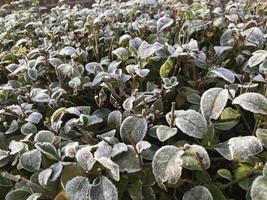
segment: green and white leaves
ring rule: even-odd
[[[163,147],[161,147],[155,154],[152,163],[153,173],[158,184],[161,188],[166,189],[166,186],[163,184],[168,184],[172,185],[177,183],[182,173],[182,166],[183,162],[181,158],[182,154],[183,155],[184,151],[174,146],[167,145]]]
[[[183,132],[188,135],[197,138],[202,138],[206,135],[208,130],[206,121],[202,115],[198,112],[190,109],[185,111],[181,110],[175,112],[175,123],[178,128]]]
[[[173,136],[177,133],[177,128],[171,128],[167,126],[161,125],[159,125],[156,130],[156,133],[160,141],[163,142],[167,140]]]
[[[19,162],[21,166],[21,167],[30,172],[35,172],[39,170],[41,165],[42,157],[41,152],[39,150],[35,149],[34,150],[28,151],[21,155]]]
[[[241,106],[242,108],[251,112],[260,114],[267,115],[267,98],[260,94],[258,93],[248,92],[239,96],[234,99],[233,104],[237,104]]]
[[[210,192],[206,187],[200,186],[196,186],[194,187],[188,191],[183,195],[183,199],[181,200],[213,200],[213,198]]]
[[[212,119],[218,119],[224,108],[225,107],[228,100],[228,91],[227,89],[217,88],[212,88],[203,93],[203,94],[201,98],[200,106],[202,115],[204,116],[207,121],[209,121]]]
[[[128,116],[122,123],[120,129],[120,135],[122,139],[125,143],[131,144],[132,142],[135,144],[142,140],[143,140],[147,131],[147,124],[146,119],[133,116]]]
[[[210,166],[210,159],[208,154],[204,147],[197,145],[185,145],[184,147],[185,151],[181,158],[182,158],[183,162],[182,166],[187,169],[192,170],[201,170],[208,169]]]
[[[227,159],[230,160],[244,160],[248,158],[261,152],[263,149],[261,142],[254,136],[242,136],[244,137],[238,136],[240,137],[233,137],[226,143],[222,143],[218,145],[215,148],[219,153]]]

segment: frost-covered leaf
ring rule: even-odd
[[[29,68],[28,71],[28,76],[34,81],[36,81],[38,77],[38,73],[37,69],[33,68]]]
[[[60,156],[58,154],[57,150],[52,144],[47,142],[42,142],[44,143],[37,143],[36,142],[35,147],[43,153],[50,158],[52,158],[56,160],[60,160]]]
[[[220,45],[223,46],[233,46],[235,41],[235,36],[234,38],[235,30],[233,29],[226,29],[226,30],[221,36],[220,41]]]
[[[38,200],[41,196],[43,194],[39,193],[34,193],[30,195],[26,200]]]
[[[133,116],[128,116],[122,123],[120,129],[120,135],[122,139],[125,143],[129,143],[133,142],[135,144],[142,140],[143,140],[147,131],[147,124],[146,119]]]
[[[6,165],[9,161],[9,151],[1,150],[0,148],[0,167],[2,167]]]
[[[123,105],[123,108],[128,111],[132,110],[133,108],[133,104],[135,100],[135,98],[134,97],[130,97],[126,99],[125,99],[122,105]]]
[[[94,180],[90,193],[90,199],[99,200],[118,200],[118,193],[116,188],[112,182],[107,178],[104,176],[102,176]]]
[[[244,136],[242,137],[232,137],[228,142],[231,154],[233,159],[236,160],[242,160],[246,159],[250,156],[255,155],[259,153],[263,150],[263,148],[259,140],[254,136]]]
[[[38,112],[34,112],[30,114],[25,120],[32,123],[37,124],[39,123],[42,118],[42,114],[41,114]]]
[[[116,110],[112,112],[111,112],[108,117],[107,122],[107,123],[110,128],[115,128],[113,129],[119,130],[120,127],[122,122],[122,115],[120,111]]]
[[[102,158],[98,158],[97,161],[107,169],[110,175],[115,181],[119,181],[120,180],[119,165],[114,162],[111,160],[105,157],[100,157]]]
[[[9,145],[9,148],[11,152],[10,151],[10,155],[14,155],[22,151],[26,146],[23,142],[18,142],[14,140],[12,140]]]
[[[54,131],[58,131],[60,128],[62,123],[62,119],[66,111],[66,108],[62,107],[64,108],[60,108],[55,111],[51,117],[51,127]]]
[[[228,91],[227,89],[217,88],[212,88],[204,92],[201,98],[200,106],[202,115],[204,116],[206,120],[217,119],[218,119],[224,108],[225,107],[228,100]]]
[[[176,135],[177,131],[177,128],[171,128],[167,126],[163,125],[161,125],[157,127],[156,132],[157,136],[161,142],[163,142],[167,140],[173,136]]]
[[[78,176],[77,176],[67,182],[65,191],[66,191],[68,195],[71,200],[89,200],[89,195],[91,187],[91,186],[87,178],[86,177]]]
[[[84,147],[80,149],[79,149],[76,154],[76,158],[79,163],[83,168],[84,169],[87,171],[91,170],[95,162],[95,160],[92,153],[91,152],[91,148],[89,147]]]
[[[38,181],[41,186],[44,187],[47,185],[49,179],[52,174],[53,170],[52,172],[52,169],[48,169],[50,168],[46,169],[39,173],[38,177]]]
[[[196,186],[186,192],[185,193],[182,200],[213,200],[213,198],[210,192],[206,187],[200,186]]]
[[[184,151],[174,146],[167,145],[163,147],[162,147],[158,150],[154,156],[152,163],[153,173],[157,182],[161,188],[166,189],[165,184],[164,186],[165,183],[170,184],[172,185],[177,183],[182,173],[182,169],[181,165],[183,164],[181,157],[183,155]]]
[[[35,172],[39,170],[41,165],[42,157],[42,155],[40,151],[36,149],[29,151],[21,155],[19,162],[21,166],[21,167],[30,172]]]
[[[175,21],[171,18],[166,16],[161,17],[159,20],[158,18],[157,25],[157,32],[160,32],[172,25],[172,23]]]
[[[210,159],[208,154],[206,150],[202,146],[196,145],[187,145],[183,147],[185,148],[184,153],[181,158],[182,158],[183,162],[182,166],[187,169],[192,170],[199,170],[208,169],[210,166]]]
[[[221,56],[222,54],[228,50],[233,49],[233,47],[231,46],[214,46],[214,49],[217,56]]]
[[[60,50],[59,54],[65,56],[72,56],[76,54],[76,49],[70,46],[68,46],[64,47],[64,48]]]
[[[124,172],[125,171],[129,173],[134,173],[140,171],[141,169],[140,160],[139,162],[138,156],[135,151],[133,147],[134,146],[128,145],[128,151],[123,153],[117,157],[116,157],[113,159],[115,163],[117,163],[119,165],[120,171]]]
[[[120,60],[127,60],[129,55],[129,54],[128,50],[122,47],[120,47],[112,51],[113,54],[117,56]]]
[[[42,130],[42,131],[37,132],[34,138],[35,143],[36,142],[41,142],[39,143],[45,142],[52,143],[54,141],[55,137],[54,133],[53,133],[50,131],[46,130]]]
[[[233,72],[225,68],[221,67],[211,70],[211,76],[214,77],[218,77],[222,78],[230,83],[234,83],[235,81],[235,76]]]
[[[257,50],[259,51],[255,51],[252,56],[249,60],[248,63],[250,67],[253,67],[260,64],[261,63],[267,58],[267,51],[263,50]]]
[[[21,128],[21,133],[25,135],[33,134],[37,132],[37,128],[36,125],[30,122],[28,122],[24,124]]]
[[[46,90],[39,88],[36,88],[32,89],[32,90],[30,94],[32,102],[33,101],[39,103],[48,103],[50,100],[50,98],[48,94],[46,94]]]
[[[72,79],[71,79],[68,84],[69,84],[70,87],[76,89],[74,88],[78,88],[81,84],[81,82],[80,78],[76,77]]]
[[[141,141],[137,143],[136,146],[137,151],[139,154],[144,150],[146,150],[150,148],[151,146],[151,144],[149,142],[145,141]]]
[[[267,181],[266,177],[262,176],[258,176],[253,182],[251,186],[250,195],[252,200],[266,200],[267,194]]]
[[[258,93],[251,92],[247,92],[247,93],[242,94],[234,99],[233,104],[237,104],[241,106],[244,109],[254,113],[258,113],[260,114],[267,115],[267,98],[262,95]]]
[[[190,109],[185,111],[181,110],[175,112],[175,123],[178,128],[183,132],[188,135],[197,138],[203,138],[207,133],[207,124],[203,116],[198,112],[194,110],[190,110]]]
[[[74,158],[76,154],[77,148],[78,150],[79,143],[77,142],[71,142],[64,146],[63,150],[65,155],[66,156],[70,158]]]
[[[9,134],[15,132],[17,129],[18,131],[19,125],[18,127],[18,122],[16,120],[12,120],[11,125],[10,123],[9,127],[5,133],[5,134]]]
[[[264,129],[258,128],[256,132],[256,135],[257,137],[261,142],[264,147],[267,148],[267,129]]]
[[[31,194],[30,192],[22,189],[18,189],[14,190],[10,192],[6,195],[5,200],[27,200],[27,199]]]
[[[163,45],[159,43],[149,44],[145,41],[143,41],[139,47],[137,52],[141,59],[145,59],[144,60],[151,56],[157,51],[163,47]]]

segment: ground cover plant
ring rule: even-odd
[[[90,8],[84,8],[78,5],[71,7],[61,0],[58,6],[48,11],[43,9],[36,0],[29,1],[19,0],[2,6],[0,10],[0,188],[0,199],[13,200],[35,200],[39,199],[72,200],[115,200],[119,199],[148,200],[158,199],[163,200],[177,199],[188,200],[223,200],[230,199],[267,200],[267,194],[267,101],[266,97],[267,53],[266,47],[267,19],[267,3],[263,0],[250,0],[222,2],[204,0],[197,2],[170,0],[132,0],[124,3],[114,0],[98,1]]]

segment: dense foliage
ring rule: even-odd
[[[209,200],[240,199],[267,200],[267,105],[266,91],[267,59],[266,40],[267,34],[267,3],[263,0],[244,0],[219,4],[215,1],[183,2],[176,0],[133,0],[123,3],[114,0],[98,1],[90,9],[79,6],[70,7],[61,1],[58,6],[47,12],[35,1],[22,0],[1,6],[0,13],[0,195],[0,199],[13,200],[35,200],[39,199],[72,200],[115,200],[119,199],[148,200],[158,199]]]

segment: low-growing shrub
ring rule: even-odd
[[[0,199],[13,200],[35,200],[39,199],[72,200],[115,200],[119,199],[148,200],[158,199],[163,200],[177,199],[188,200],[214,200],[237,199],[266,200],[267,196],[267,117],[266,81],[267,69],[267,59],[266,40],[267,33],[266,0],[241,0],[233,2],[212,1],[144,0],[121,2],[113,0],[99,0],[90,8],[84,8],[78,5],[71,7],[61,1],[58,6],[47,12],[34,0],[21,0],[1,6],[0,13],[0,156]]]

